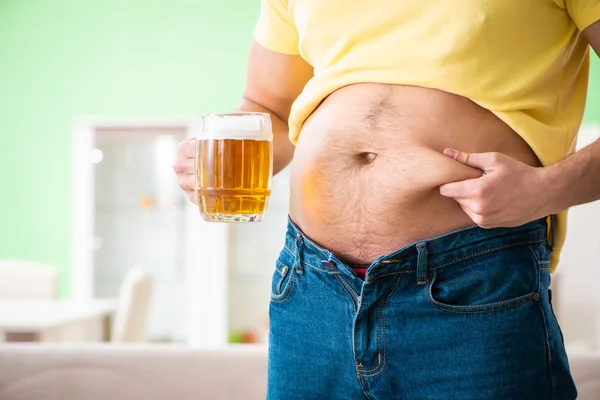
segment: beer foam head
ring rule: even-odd
[[[270,118],[269,114],[263,113],[253,113],[237,112],[239,113],[217,114],[208,114],[201,116],[198,139],[243,139],[266,140],[272,140],[273,137]]]

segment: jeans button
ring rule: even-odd
[[[322,260],[322,263],[325,267],[333,269],[336,269],[336,265],[331,262],[327,260]]]

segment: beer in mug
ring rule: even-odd
[[[270,195],[273,164],[271,119],[268,114],[239,112],[226,114],[208,114],[201,117],[199,133],[196,142],[196,193],[201,215],[205,221],[231,222],[253,222],[263,220]]]

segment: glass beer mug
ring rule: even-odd
[[[201,116],[199,131],[196,141],[196,193],[201,215],[205,221],[230,222],[259,222],[264,217],[270,195],[273,166],[272,142],[273,138],[270,116],[265,113],[238,112],[223,114],[208,114]]]

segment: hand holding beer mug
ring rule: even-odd
[[[225,114],[209,114],[201,116],[199,133],[196,139],[196,192],[198,205],[203,219],[207,221],[226,222],[259,222],[264,217],[270,195],[273,166],[272,144],[273,136],[270,117],[264,113],[237,112]]]

